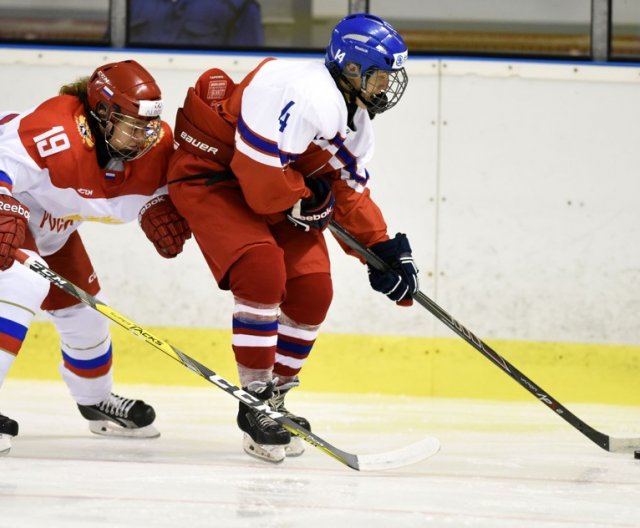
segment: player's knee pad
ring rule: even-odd
[[[15,262],[12,267],[0,274],[0,348],[15,356],[20,350],[34,316],[49,291],[50,284],[47,280],[31,271],[21,264]],[[36,256],[34,252],[29,252],[30,256]]]
[[[79,304],[71,307],[54,310],[49,312],[60,336],[62,359],[59,369],[75,400],[79,403],[94,401],[100,401],[108,391],[111,384],[112,350],[107,318],[84,304]]]
[[[280,304],[284,299],[286,279],[286,273],[282,249],[274,245],[263,244],[250,248],[234,263],[229,272],[229,280],[230,288],[235,297],[249,301],[256,304],[269,305]]]
[[[109,337],[108,319],[98,312],[84,304],[77,304],[70,307],[57,310],[48,311],[58,331],[62,342],[75,349],[90,349],[96,347],[100,347],[100,344],[105,342]]]
[[[50,283],[45,278],[38,275],[21,264],[16,261],[12,267],[0,274],[0,300],[5,302],[17,304],[35,312],[39,310],[42,301],[46,296],[50,287]],[[44,261],[35,253],[31,251],[26,251],[30,256],[35,257],[43,264],[46,265]]]
[[[282,312],[295,322],[313,326],[321,324],[325,318],[332,301],[333,293],[331,276],[327,273],[314,273],[297,277],[288,281],[286,287],[286,298],[281,307]]]

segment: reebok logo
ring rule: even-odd
[[[139,213],[139,218],[143,218],[142,217],[146,211],[155,205],[156,205],[165,201],[167,195],[160,195],[145,204],[142,208]]]
[[[314,221],[323,219],[329,216],[333,213],[333,208],[330,208],[319,214],[301,215],[298,218],[301,220]]]
[[[14,213],[23,217],[28,221],[30,217],[30,213],[28,209],[23,206],[19,203],[8,203],[0,199],[0,212]]]

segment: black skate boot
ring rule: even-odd
[[[11,448],[11,438],[12,438],[18,435],[19,427],[17,422],[1,414],[0,415],[0,457],[8,454]]]
[[[107,399],[95,405],[78,405],[80,412],[89,422],[90,430],[94,433],[107,436],[154,438],[161,434],[151,425],[155,419],[154,409],[143,401],[128,399],[112,393]]]
[[[299,386],[299,381],[297,377],[295,379],[285,384],[275,387],[273,396],[267,401],[271,407],[310,432],[311,428],[309,421],[305,418],[291,413],[285,406],[284,400],[287,393],[293,388]],[[293,457],[302,455],[305,449],[303,440],[299,437],[295,435],[291,435],[291,442],[285,448],[286,456]]]
[[[267,461],[277,463],[283,461],[285,457],[285,446],[290,443],[291,437],[289,433],[274,420],[245,404],[240,401],[237,422],[239,427],[244,433],[243,448],[247,454]],[[262,401],[266,401],[273,396],[273,381],[267,382],[256,381],[249,384],[244,390]]]

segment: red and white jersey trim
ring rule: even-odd
[[[20,114],[0,114],[0,192],[13,194],[16,199],[31,209],[31,217],[29,225],[41,255],[49,255],[62,247],[70,235],[84,221],[118,224],[133,221],[144,204],[155,196],[166,193],[166,170],[173,147],[172,133],[167,124],[163,123],[161,139],[143,158],[103,169],[98,166],[95,147],[96,140],[91,131],[82,104],[78,98],[70,96],[58,96],[44,102],[39,106]]]

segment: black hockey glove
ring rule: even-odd
[[[298,200],[291,209],[287,211],[287,218],[297,227],[307,232],[311,229],[324,230],[330,222],[334,212],[335,200],[330,184],[324,179],[319,178],[315,179],[308,179],[305,183],[311,192],[311,197]]]
[[[390,299],[400,305],[409,306],[413,303],[412,297],[418,290],[418,270],[414,262],[409,242],[405,234],[397,233],[394,238],[374,245],[370,249],[390,266],[391,270],[385,271],[378,270],[369,265],[368,268],[369,280],[373,289],[384,294]]]

